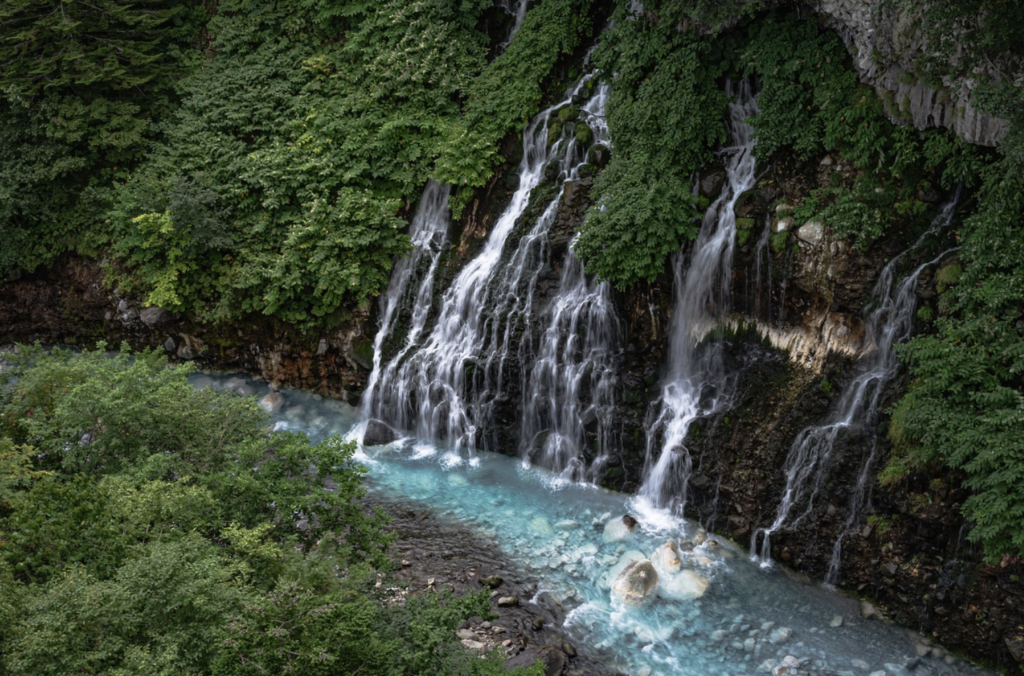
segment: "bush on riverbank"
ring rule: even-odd
[[[489,614],[487,596],[402,596],[375,584],[388,570],[386,518],[362,509],[362,469],[353,459],[353,446],[334,437],[314,446],[302,435],[268,431],[266,414],[252,400],[213,390],[194,390],[187,382],[189,366],[168,367],[164,358],[151,353],[106,355],[101,348],[80,354],[23,347],[13,369],[0,375],[0,674],[132,673],[242,676],[270,673],[333,674],[505,674],[500,658],[480,659],[453,643],[456,624],[471,616]]]

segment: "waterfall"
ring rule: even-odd
[[[427,320],[433,296],[433,287],[436,270],[447,241],[447,235],[450,223],[448,205],[450,188],[432,180],[427,183],[409,230],[412,250],[409,256],[398,260],[395,264],[386,293],[380,299],[380,325],[373,344],[373,366],[361,403],[361,411],[364,418],[380,415],[380,408],[387,405],[376,395],[377,385],[381,378],[383,345],[392,336],[400,313],[404,310],[411,311],[409,326],[403,346],[389,367],[397,363],[418,341]],[[384,378],[385,382],[391,382],[390,372]]]
[[[510,5],[509,0],[501,0],[500,6],[505,11],[514,17],[514,23],[510,30],[508,37],[502,42],[500,46],[503,51],[511,43],[522,24],[525,17],[529,0],[516,0],[514,7]]]
[[[742,81],[735,93],[729,86],[729,94],[736,97],[730,105],[729,133],[733,144],[722,151],[727,158],[727,184],[720,195],[708,208],[688,262],[678,253],[675,262],[675,296],[670,343],[669,367],[660,397],[649,413],[644,479],[639,495],[645,507],[670,509],[682,515],[685,508],[692,460],[684,441],[693,422],[718,410],[728,400],[730,385],[722,365],[720,344],[702,339],[721,316],[728,312],[730,279],[736,228],[735,205],[740,195],[754,185],[753,130],[746,120],[756,115],[757,107],[748,82]]]
[[[558,294],[553,302],[547,327],[541,338],[540,349],[523,392],[523,413],[520,445],[523,458],[552,470],[564,480],[581,481],[590,478],[584,451],[588,446],[588,426],[592,431],[597,452],[605,455],[613,446],[612,414],[615,405],[616,365],[619,328],[608,282],[593,283],[586,278],[582,265],[570,249],[565,262]]]
[[[786,484],[773,523],[768,528],[754,531],[750,555],[757,556],[757,539],[761,534],[760,560],[764,566],[770,566],[770,536],[784,527],[793,527],[810,514],[824,482],[836,440],[842,431],[854,428],[873,430],[878,421],[885,387],[896,374],[900,365],[894,346],[910,338],[917,301],[915,290],[921,271],[943,258],[949,251],[917,267],[897,285],[895,279],[897,265],[905,256],[919,247],[928,236],[949,225],[954,217],[960,189],[954,198],[944,205],[929,229],[914,245],[891,260],[883,269],[873,291],[871,305],[875,308],[868,314],[864,354],[858,362],[853,380],[845,387],[825,424],[805,428],[794,440],[783,468]],[[872,432],[872,448],[859,475],[855,492],[851,498],[845,531],[852,527],[865,503],[870,483],[870,469],[876,456],[875,439]],[[842,533],[834,546],[833,558],[826,582],[833,585],[838,577]],[[793,508],[806,501],[803,511],[791,520]]]
[[[455,453],[477,445],[480,426],[488,421],[494,400],[501,396],[503,369],[508,358],[523,347],[516,337],[524,325],[529,324],[537,273],[547,262],[546,236],[556,216],[558,203],[567,182],[578,178],[579,167],[585,163],[585,154],[579,151],[574,136],[564,131],[555,143],[548,145],[549,122],[554,112],[571,104],[590,78],[582,79],[564,101],[542,112],[527,127],[523,136],[523,158],[519,168],[519,183],[508,207],[497,220],[480,253],[463,268],[442,297],[436,322],[428,335],[408,344],[386,367],[381,369],[371,410],[384,419],[404,429],[414,430],[419,438],[446,442]],[[557,193],[542,210],[539,218],[510,254],[506,250],[506,242],[530,204],[531,193],[541,182],[550,163],[557,159]],[[582,109],[581,118],[599,128],[595,121],[603,118],[603,107],[608,89],[601,87]],[[418,310],[426,317],[431,304],[429,294],[416,304],[428,310]]]

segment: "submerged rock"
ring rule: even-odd
[[[657,571],[649,560],[644,559],[632,563],[623,570],[616,579],[612,586],[612,596],[619,599],[628,604],[637,605],[643,602],[657,587],[659,579]]]
[[[367,423],[362,442],[364,446],[376,446],[385,445],[393,442],[399,438],[397,432],[385,423],[376,419],[372,419]]]
[[[555,532],[549,521],[543,517],[536,517],[530,521],[531,528],[537,535],[545,537],[551,537],[555,535]]]
[[[664,576],[660,579],[659,594],[664,597],[676,600],[692,600],[702,597],[706,592],[710,584],[707,579],[690,570],[683,570],[677,574]]]

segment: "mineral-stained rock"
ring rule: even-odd
[[[657,587],[659,578],[655,568],[649,560],[645,559],[633,563],[623,570],[612,585],[612,596],[619,599],[628,604],[637,605],[643,602]]]

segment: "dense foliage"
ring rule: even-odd
[[[1004,100],[1017,100],[1016,105],[1001,110],[1012,122],[1011,132],[1000,146],[1001,160],[985,170],[977,210],[957,231],[961,247],[955,259],[937,272],[936,332],[914,338],[905,353],[915,380],[894,411],[890,435],[894,442],[894,456],[882,477],[894,485],[911,471],[945,465],[962,472],[971,494],[961,509],[973,526],[969,537],[981,543],[989,560],[1024,552],[1024,373],[1024,226],[1020,220],[1024,209],[1024,98],[1019,88],[1011,86],[1001,93]]]
[[[0,60],[18,64],[0,78],[8,114],[0,118],[0,176],[4,176],[0,225],[12,247],[3,247],[0,276],[52,262],[56,254],[68,250],[109,255],[111,279],[150,303],[217,322],[249,313],[268,314],[301,327],[326,326],[384,289],[394,257],[406,252],[405,216],[430,176],[457,187],[453,208],[457,215],[472,189],[486,184],[499,160],[498,144],[537,111],[552,69],[593,33],[590,0],[547,0],[533,5],[511,46],[495,58],[486,28],[502,13],[488,0],[438,0],[326,3],[280,0],[271,3],[221,2],[212,18],[181,4],[128,4],[113,0],[81,10],[109,14],[116,41],[78,21],[83,45],[109,45],[96,53],[41,46],[54,29],[37,15],[48,2],[21,0],[3,5],[17,29],[6,42]],[[71,70],[62,71],[61,60],[80,52]],[[91,99],[78,102],[86,78]]]
[[[619,3],[613,28],[606,32],[593,58],[603,73],[614,74],[611,98],[608,105],[608,123],[615,149],[609,165],[598,178],[594,192],[598,210],[593,208],[574,248],[589,271],[613,282],[620,289],[652,279],[663,271],[667,257],[697,235],[694,221],[699,215],[691,188],[691,174],[711,156],[711,150],[725,140],[723,120],[727,99],[715,80],[723,74],[720,60],[711,59],[711,43],[689,31],[679,31],[675,27],[691,15],[684,3],[644,3],[644,13],[633,17],[630,3]]]
[[[486,595],[457,598],[431,594],[403,598],[374,586],[389,566],[384,520],[361,507],[361,469],[352,459],[353,448],[334,437],[314,446],[302,435],[268,431],[266,414],[252,400],[213,390],[194,390],[187,382],[189,367],[170,368],[153,354],[107,356],[100,350],[78,354],[23,348],[14,368],[0,380],[0,673],[38,676],[77,673],[211,674],[221,676],[296,673],[329,676],[344,674],[506,674],[499,658],[480,659],[453,643],[455,626],[468,616],[490,614]]]

